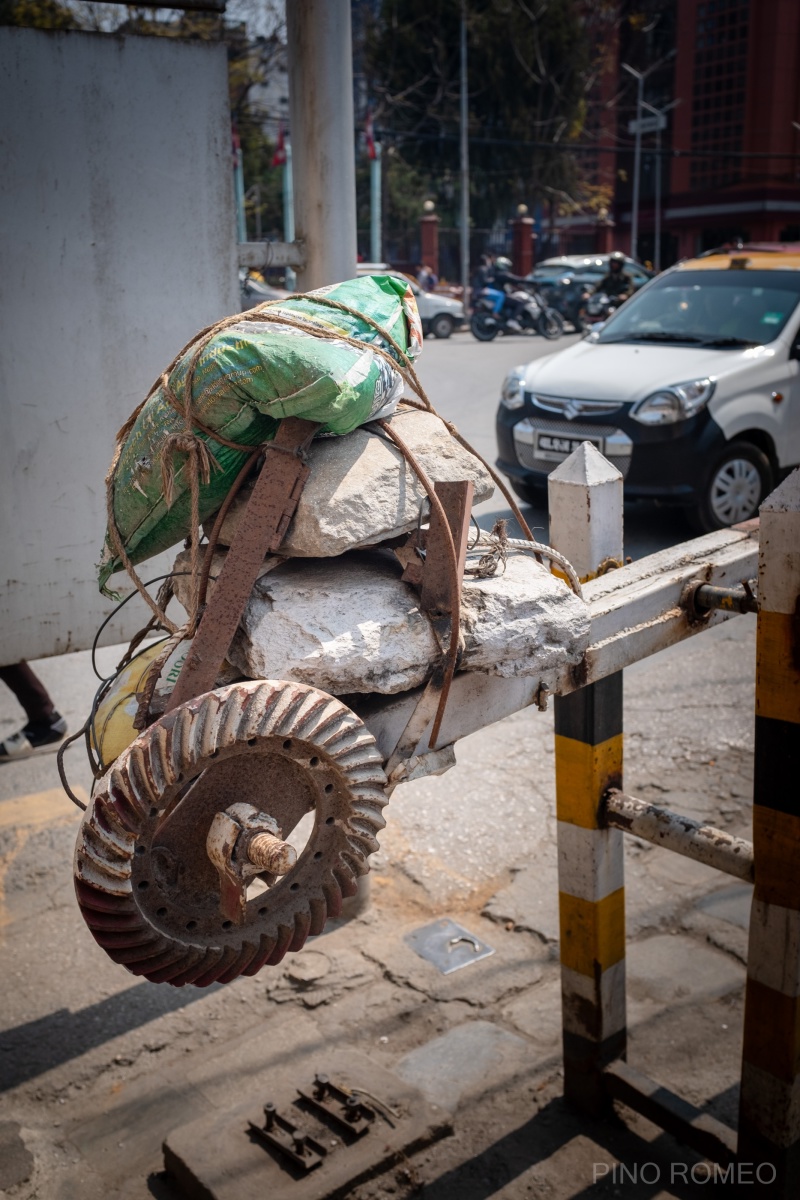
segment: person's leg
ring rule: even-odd
[[[0,668],[0,680],[8,686],[24,709],[29,721],[36,724],[51,720],[55,711],[55,707],[44,685],[25,661]]]
[[[66,720],[56,711],[52,700],[44,685],[26,662],[0,667],[0,680],[9,687],[25,711],[28,722],[22,730],[0,742],[0,761],[27,756],[39,749],[61,741],[67,730]]]

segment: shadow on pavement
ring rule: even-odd
[[[200,990],[168,989],[144,982],[75,1012],[62,1009],[0,1033],[0,1091],[10,1090],[121,1035],[145,1025],[163,1015],[183,1007],[219,989],[220,984]]]
[[[561,1155],[565,1176],[562,1189],[557,1180],[558,1164],[552,1164],[548,1179],[549,1184],[558,1188],[557,1194],[571,1200],[597,1200],[619,1195],[624,1187],[625,1200],[653,1200],[667,1194],[681,1200],[695,1200],[698,1183],[691,1181],[691,1167],[704,1163],[701,1158],[664,1133],[648,1142],[616,1118],[592,1121],[574,1111],[560,1097],[550,1101],[529,1121],[504,1136],[470,1159],[423,1186],[418,1193],[425,1200],[487,1200],[531,1169],[549,1159],[575,1139],[590,1139],[617,1164],[614,1172],[608,1163],[587,1164],[586,1184],[575,1183],[575,1166],[570,1164],[567,1155]],[[542,1180],[527,1181],[531,1191],[548,1185]]]

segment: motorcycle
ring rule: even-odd
[[[586,302],[581,314],[586,325],[590,326],[605,322],[627,297],[612,297],[603,292],[592,294]]]
[[[545,292],[549,306],[555,309],[564,319],[572,325],[576,332],[583,333],[586,328],[583,310],[590,295],[584,283],[575,280],[569,276],[564,276]]]
[[[492,340],[501,332],[505,335],[520,333],[530,335],[537,333],[549,340],[560,337],[564,332],[564,324],[561,315],[546,304],[536,292],[518,291],[511,293],[512,299],[520,302],[510,310],[507,304],[508,296],[506,292],[491,288],[482,288],[478,293],[474,303],[474,309],[470,322],[471,332],[477,340],[487,342]]]

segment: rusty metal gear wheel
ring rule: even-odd
[[[133,742],[100,781],[82,822],[75,851],[75,885],[80,909],[94,937],[114,961],[152,981],[203,986],[252,974],[303,946],[308,936],[320,933],[327,919],[340,914],[343,898],[354,894],[382,826],[386,779],[375,741],[357,716],[338,700],[312,687],[281,681],[238,683],[202,696],[168,713]],[[283,842],[306,814],[314,812],[313,831],[294,866],[294,851]]]

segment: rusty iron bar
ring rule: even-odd
[[[611,1098],[625,1104],[709,1160],[724,1166],[736,1161],[737,1135],[731,1128],[695,1107],[622,1060],[615,1060],[605,1069],[603,1078],[606,1089]]]
[[[295,510],[310,470],[304,454],[320,424],[291,416],[282,420],[273,441],[265,446],[265,463],[257,479],[216,583],[215,590],[203,615],[178,679],[167,703],[167,711],[171,711],[195,697],[213,689],[222,663],[228,651],[266,554],[279,548]]]
[[[750,883],[754,880],[753,847],[752,843],[624,793],[618,789],[609,789],[604,798],[602,811],[606,824],[638,837],[654,845],[663,847]]]

